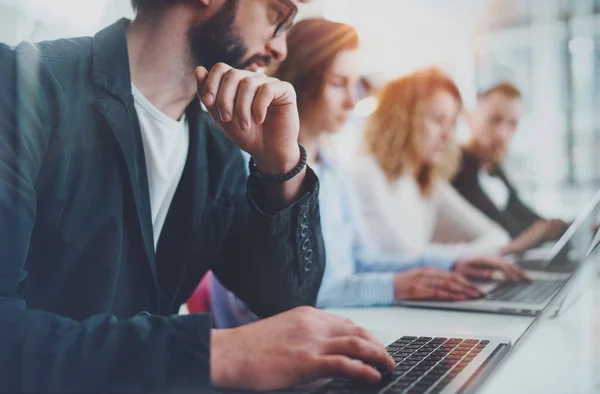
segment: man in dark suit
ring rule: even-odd
[[[476,109],[469,119],[473,136],[463,148],[463,159],[460,171],[453,181],[453,185],[466,199],[509,232],[511,236],[526,245],[525,249],[547,240],[555,239],[565,228],[565,223],[560,220],[546,220],[542,218],[524,203],[502,169],[502,165],[519,122],[522,110],[521,95],[518,89],[509,83],[504,82],[496,85],[479,95]]]
[[[302,305],[314,305],[324,268],[323,242],[320,232],[317,177],[306,165],[305,154],[297,143],[299,127],[295,93],[290,85],[243,69],[256,69],[286,56],[285,32],[297,12],[298,0],[133,0],[137,15],[134,21],[122,20],[91,37],[9,47],[0,45],[0,318],[0,392],[205,392],[212,387],[274,389],[325,376],[346,376],[375,381],[381,376],[371,364],[394,366],[384,347],[362,329],[345,320]],[[205,272],[210,269],[260,316],[275,316],[239,329],[211,331],[211,315],[176,316],[179,306],[187,299]],[[253,156],[251,175],[247,179],[239,147]]]

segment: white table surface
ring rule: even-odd
[[[486,394],[524,393],[554,393],[558,394],[585,393],[600,393],[600,280],[590,277],[584,288],[579,291],[579,295],[557,318],[543,318],[518,346],[509,353],[508,357],[479,390]],[[358,324],[368,329],[386,345],[405,335],[436,336],[467,336],[472,335],[510,338],[513,344],[534,319],[529,317],[397,307],[387,308],[366,308],[328,309],[332,313],[349,318]]]

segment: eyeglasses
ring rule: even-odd
[[[276,11],[281,15],[277,19],[278,21],[272,38],[276,38],[291,28],[298,10],[297,6],[290,0],[278,0],[277,3],[279,8],[281,8]],[[281,9],[285,8],[285,10]]]

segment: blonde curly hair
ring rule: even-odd
[[[431,98],[436,91],[442,89],[450,93],[462,108],[462,100],[459,90],[454,82],[445,74],[438,69],[433,67],[418,71],[388,83],[379,93],[379,104],[376,110],[370,117],[365,128],[364,139],[364,152],[373,156],[390,182],[393,182],[410,170],[415,170],[420,189],[423,195],[429,195],[436,179],[451,179],[455,174],[460,163],[460,150],[454,139],[449,143],[444,158],[438,166],[432,167],[425,164],[422,158],[422,133],[419,128],[423,121],[424,115],[420,109],[423,102]]]

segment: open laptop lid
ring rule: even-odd
[[[564,252],[569,261],[574,262],[582,262],[589,255],[593,239],[597,238],[600,243],[600,235],[597,230],[598,221],[600,217],[600,193],[599,191],[584,208],[558,241],[554,245],[549,252],[542,265],[542,268],[546,268],[552,264],[558,262],[560,254]]]
[[[600,222],[596,224],[595,231],[594,235],[587,251],[585,257],[586,258],[594,252],[600,245]]]
[[[585,279],[588,278],[587,271],[590,264],[586,264],[598,243],[600,238],[598,230],[598,224],[600,220],[600,192],[599,191],[584,208],[562,238],[558,241],[546,262],[546,266],[555,265],[566,265],[573,268],[571,276],[537,316],[557,316],[568,306],[575,302],[586,288]]]
[[[596,274],[594,262],[590,261],[600,245],[600,232],[599,228],[600,218],[600,204],[596,204],[580,226],[573,238],[577,242],[573,245],[574,253],[579,260],[578,268],[573,275],[574,276],[564,287],[563,296],[554,302],[554,306],[549,310],[553,310],[552,316],[557,316],[565,309],[575,301],[587,287],[586,279],[594,280]],[[600,191],[594,199],[596,201]]]
[[[498,367],[510,362],[514,355],[534,333],[538,326],[542,321],[556,316],[557,304],[563,301],[573,285],[579,282],[577,279],[588,272],[592,272],[591,268],[593,265],[589,259],[593,255],[593,251],[590,253],[586,253],[580,262],[577,269],[569,279],[565,281],[561,287],[552,297],[539,314],[536,315],[526,329],[512,345],[507,355],[501,361]],[[502,369],[497,367],[493,372],[493,375]],[[488,377],[486,383],[492,380]],[[482,390],[485,386],[480,387]]]

